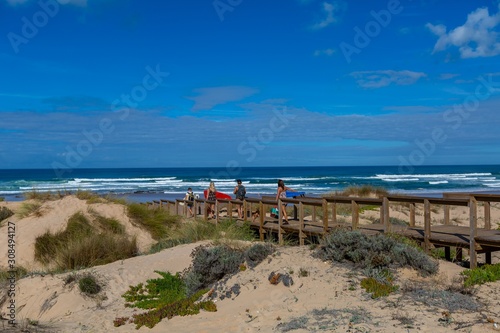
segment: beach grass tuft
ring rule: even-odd
[[[8,208],[4,206],[3,206],[1,207],[0,208],[0,222],[14,215],[14,212]]]
[[[102,288],[99,283],[97,279],[90,273],[86,273],[86,274],[79,278],[78,282],[79,288],[79,290],[83,293],[87,295],[95,295],[100,292]]]
[[[40,202],[34,201],[36,202],[23,202],[20,206],[16,213],[19,218],[24,218],[29,216],[33,214],[38,217],[42,216],[42,212],[40,208],[41,208],[42,204]]]
[[[388,195],[389,191],[382,187],[378,187],[370,185],[359,185],[357,186],[352,186],[346,187],[343,191],[326,194],[325,196],[344,196],[367,197],[373,197],[381,198]]]
[[[76,269],[109,263],[114,261],[128,258],[137,255],[138,251],[136,238],[129,239],[126,235],[116,233],[116,230],[108,229],[99,232],[90,222],[85,215],[80,212],[71,216],[64,230],[53,234],[48,231],[36,238],[35,245],[35,259],[44,264],[49,265],[55,265],[57,269],[63,270],[68,269]]]
[[[127,207],[128,216],[138,225],[149,231],[154,240],[159,240],[165,238],[168,234],[170,228],[178,224],[180,220],[180,217],[175,215],[171,215],[164,209],[157,207],[152,208],[142,204],[136,203],[129,203]]]

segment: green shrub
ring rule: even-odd
[[[244,253],[230,248],[226,246],[218,246],[214,247],[204,246],[199,246],[190,254],[193,258],[191,267],[185,272],[183,277],[186,283],[187,293],[189,296],[194,294],[200,290],[207,288],[208,286],[224,277],[225,275],[237,273],[240,265],[244,260]]]
[[[147,280],[146,286],[141,283],[134,287],[132,285],[126,293],[122,295],[128,303],[125,305],[128,307],[135,307],[143,309],[151,309],[160,307],[182,299],[186,297],[186,288],[184,283],[179,274],[173,275],[167,272],[154,271],[162,277],[160,278]]]
[[[94,276],[90,274],[86,274],[80,278],[78,282],[80,291],[85,294],[90,295],[94,295],[100,292],[101,291],[101,287],[98,282]]]
[[[245,259],[249,267],[252,268],[256,266],[276,250],[273,245],[268,243],[258,243],[253,245],[245,251]]]
[[[371,277],[367,277],[369,278],[364,278],[361,282],[361,287],[363,287],[367,292],[372,294],[371,297],[375,299],[376,298],[387,296],[398,289],[398,287],[393,285],[391,280],[384,281],[382,282],[378,279]]]
[[[465,287],[468,287],[476,285],[480,285],[488,282],[492,282],[500,280],[500,264],[496,264],[494,265],[486,265],[469,270],[466,270],[461,273],[465,277],[464,284]]]
[[[394,238],[381,234],[369,236],[363,234],[359,231],[351,231],[338,229],[323,238],[321,245],[314,253],[315,256],[325,260],[331,260],[341,262],[346,260],[355,263],[358,267],[371,269],[381,267],[388,267],[392,265],[402,267],[409,266],[417,270],[424,275],[436,274],[438,267],[437,262],[417,248],[408,245]]]
[[[215,303],[211,301],[196,302],[207,290],[201,290],[187,298],[186,289],[186,285],[179,274],[173,275],[168,272],[154,271],[162,277],[160,278],[147,280],[146,286],[141,283],[136,286],[130,286],[129,290],[121,296],[128,302],[125,306],[132,307],[136,307],[149,310],[147,312],[133,315],[132,322],[136,324],[137,329],[143,326],[151,328],[153,327],[164,318],[171,318],[178,315],[183,316],[197,314],[202,309],[209,311],[216,311]],[[121,326],[129,319],[125,317],[120,317],[115,319],[114,326]]]

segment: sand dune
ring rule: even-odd
[[[152,329],[141,327],[140,332],[283,332],[343,332],[494,332],[496,323],[500,323],[500,282],[491,283],[478,287],[475,296],[464,300],[478,303],[480,308],[474,311],[466,310],[450,311],[439,305],[427,305],[401,291],[384,298],[373,299],[359,285],[362,275],[347,264],[327,262],[312,257],[310,247],[282,247],[256,267],[240,272],[217,285],[217,294],[221,295],[232,289],[240,292],[216,301],[217,312],[202,312],[198,315],[165,319]],[[38,326],[29,329],[47,332],[137,332],[133,323],[115,328],[112,321],[117,317],[127,316],[143,311],[124,307],[125,302],[121,295],[131,286],[159,276],[153,271],[181,272],[191,264],[191,252],[201,243],[177,246],[154,254],[140,256],[80,271],[75,274],[93,273],[104,286],[102,292],[95,297],[83,296],[75,282],[65,284],[70,273],[51,275],[36,274],[17,281],[16,304],[18,308],[17,320],[27,319],[37,322]],[[84,201],[71,196],[55,201],[47,202],[42,206],[43,216],[32,216],[21,219],[13,217],[18,229],[17,240],[18,263],[32,270],[43,270],[42,266],[33,260],[33,246],[35,238],[47,230],[56,231],[62,229],[70,216],[78,211],[87,212],[89,205]],[[398,270],[396,284],[403,289],[406,284],[419,282],[434,290],[444,290],[458,277],[463,268],[453,263],[440,261],[438,276],[423,278],[410,268]],[[104,216],[118,218],[126,227],[127,233],[137,236],[142,250],[154,243],[148,233],[132,225],[120,204],[91,204],[93,209]],[[272,271],[287,274],[293,279],[293,286],[271,285],[267,279]],[[6,263],[6,255],[3,250],[0,257],[1,264]],[[5,303],[1,309],[2,316],[6,317],[7,311]],[[1,235],[7,234],[4,225],[0,230]],[[3,319],[0,328],[6,328]]]

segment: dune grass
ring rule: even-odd
[[[333,193],[329,193],[325,195],[326,197],[333,196],[344,196],[367,197],[371,197],[376,196],[374,197],[380,198],[388,195],[389,194],[388,190],[382,187],[378,187],[370,185],[358,185],[354,186],[350,186],[346,188],[342,191],[337,191]]]
[[[159,240],[168,236],[169,228],[175,227],[180,221],[180,216],[171,215],[164,209],[157,207],[152,208],[142,204],[136,203],[129,203],[127,207],[128,216],[131,218],[133,222],[149,231],[154,240]]]
[[[14,212],[8,208],[3,206],[1,207],[0,208],[0,222],[14,215]]]
[[[249,224],[244,224],[243,226],[239,226],[229,220],[223,220],[216,225],[202,221],[196,220],[193,220],[177,225],[177,227],[171,229],[168,236],[159,240],[159,241],[150,248],[150,253],[158,252],[164,249],[176,246],[182,244],[192,243],[204,240],[212,240],[216,244],[226,244],[235,241],[251,241],[256,239],[256,236]]]
[[[35,259],[44,264],[49,265],[54,265],[58,270],[77,269],[100,265],[135,256],[138,252],[137,243],[135,238],[129,239],[126,235],[117,233],[116,230],[110,229],[99,230],[90,222],[86,216],[81,213],[75,213],[68,221],[66,228],[62,231],[53,234],[48,231],[36,238],[35,245]]]
[[[42,216],[42,212],[40,209],[42,205],[40,202],[36,201],[32,202],[23,202],[20,206],[16,213],[19,218],[24,218],[29,216],[33,214],[38,217]]]

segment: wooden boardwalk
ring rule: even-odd
[[[248,198],[243,201],[235,200],[219,200],[212,202],[199,199],[195,200],[193,209],[197,218],[218,223],[220,218],[229,218],[242,223],[248,223],[259,232],[262,241],[268,233],[277,233],[279,242],[283,244],[283,236],[287,234],[298,234],[300,244],[304,245],[304,240],[309,237],[320,237],[337,228],[347,228],[369,234],[385,233],[389,232],[403,235],[421,243],[427,253],[433,248],[444,247],[446,258],[450,259],[451,249],[455,247],[458,261],[462,259],[462,249],[469,250],[470,267],[476,267],[478,254],[485,253],[485,263],[491,263],[491,252],[500,251],[500,230],[491,228],[491,203],[500,202],[500,195],[478,195],[471,193],[457,193],[441,198],[432,198],[408,196],[389,196],[378,199],[370,198],[338,197],[319,198],[313,197],[305,197],[281,199],[276,201],[274,197]],[[389,205],[394,203],[405,204],[409,209],[408,225],[394,225],[390,223]],[[380,215],[380,223],[368,224],[359,224],[359,213],[361,205],[368,205],[372,207],[379,207]],[[168,209],[171,213],[187,216],[187,207],[184,200],[169,201],[164,199],[149,204]],[[463,226],[453,225],[449,215],[451,206],[466,207],[469,211],[469,226]],[[294,208],[290,224],[284,224],[281,216],[272,218],[269,213],[271,207],[278,206],[285,203]],[[350,223],[338,222],[337,211],[338,205],[350,205],[351,211]],[[443,224],[431,224],[432,205],[438,205],[444,208]],[[415,226],[415,205],[422,205],[424,209],[424,226]],[[484,228],[477,228],[477,216],[478,202],[484,206]],[[207,203],[214,203],[218,213],[216,219],[208,219]],[[234,211],[238,205],[243,205],[243,209],[246,213],[244,219],[238,219]],[[306,206],[310,212],[308,220],[304,217]],[[261,214],[257,216],[252,216],[257,210]]]

